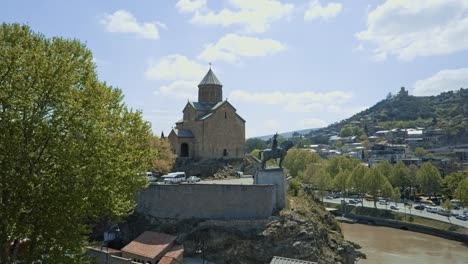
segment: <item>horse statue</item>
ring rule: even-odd
[[[279,158],[279,168],[282,168],[282,163],[286,155],[288,150],[294,146],[293,142],[289,141],[285,141],[279,145],[281,146],[275,149],[265,149],[259,152],[259,159],[261,159],[262,169],[265,169],[266,165],[266,162],[271,159],[275,159]],[[262,152],[263,154],[263,159],[262,156]]]

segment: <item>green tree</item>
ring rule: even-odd
[[[391,182],[393,186],[397,186],[403,188],[407,187],[410,185],[409,176],[410,173],[408,167],[407,169],[406,165],[401,161],[399,162],[393,166],[393,169],[391,175]]]
[[[134,199],[138,191],[146,186],[148,181],[144,171],[150,167],[156,154],[151,144],[153,136],[148,123],[142,120],[141,112],[131,111],[122,103],[122,92],[98,80],[90,50],[78,41],[59,38],[47,39],[43,36],[32,32],[28,26],[1,24],[0,29],[0,225],[0,263],[84,263],[84,251],[91,224],[104,218],[117,220],[131,212],[135,204]],[[12,248],[13,255],[8,253],[8,248]]]
[[[246,140],[245,145],[246,151],[247,153],[251,153],[254,149],[257,149],[262,150],[267,148],[267,144],[265,141],[258,138],[250,138]]]
[[[423,157],[428,155],[429,153],[430,152],[425,149],[421,147],[417,147],[414,152],[414,154],[418,157]]]
[[[460,182],[467,178],[468,178],[468,173],[466,172],[455,172],[448,175],[442,180],[442,184],[444,185],[444,191],[445,195],[449,196],[453,196],[454,193],[457,188],[460,184]]]
[[[319,191],[319,195],[322,199],[323,201],[323,197],[326,191],[332,188],[333,184],[333,180],[329,174],[327,172],[325,168],[325,166],[322,162],[320,163],[312,163],[308,165],[306,170],[304,171],[303,176],[304,182],[313,184]]]
[[[467,206],[468,206],[468,178],[465,178],[465,179],[461,181],[459,185],[455,191],[454,194],[455,197],[460,200],[460,202],[464,207]]]
[[[311,152],[307,150],[301,149],[293,148],[289,150],[287,155],[284,161],[284,166],[293,177],[298,176],[300,172],[303,172],[306,168],[308,164],[312,163],[316,163],[321,160],[320,156],[316,153]]]
[[[333,180],[333,184],[335,188],[342,191],[342,192],[346,192],[348,187],[348,181],[350,174],[348,170],[341,170],[335,177]]]
[[[364,195],[366,191],[366,184],[365,177],[369,170],[369,168],[365,166],[359,165],[357,165],[351,172],[349,177],[348,180],[348,186],[358,193],[361,198],[361,206],[363,206],[363,203]]]
[[[301,138],[296,142],[295,146],[298,148],[305,148],[311,145],[311,141],[307,138]]]
[[[393,166],[387,161],[385,160],[386,161],[381,161],[377,163],[374,167],[379,170],[380,170],[381,173],[390,181],[392,177]]]
[[[373,196],[374,204],[375,209],[376,207],[376,203],[381,190],[387,185],[388,181],[388,180],[381,172],[378,168],[374,166],[374,167],[369,170],[366,174],[365,178],[366,186],[366,192],[372,196]]]
[[[441,190],[441,183],[442,179],[438,170],[438,169],[428,162],[425,162],[418,171],[417,174],[417,181],[419,185],[420,190],[425,193],[428,194],[430,199],[431,195],[435,194]]]
[[[397,203],[400,201],[401,195],[400,189],[397,187],[396,186],[393,190],[392,195],[392,199],[395,203],[395,206],[397,206]]]
[[[354,158],[353,158],[346,156],[334,156],[328,160],[327,167],[326,166],[327,171],[333,179],[341,170],[345,170],[352,171],[356,166],[360,165],[360,161]]]

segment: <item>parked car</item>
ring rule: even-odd
[[[452,216],[458,216],[459,214],[453,211],[451,211],[450,214]]]
[[[381,205],[387,205],[390,203],[385,200],[382,199],[377,202]]]
[[[418,210],[422,210],[420,211],[424,210],[425,206],[423,205],[417,205],[413,208],[415,209]]]
[[[186,176],[185,172],[172,172],[174,173],[170,173],[161,177],[162,178],[164,183],[167,184],[176,184],[181,183],[186,181]]]
[[[427,208],[426,206],[426,211],[430,213],[438,213],[439,211],[439,209],[435,207],[428,206]]]
[[[398,210],[400,209],[396,206],[392,205],[391,204],[390,209],[394,210]]]
[[[200,178],[196,176],[190,176],[187,180],[188,183],[195,183],[200,181]]]
[[[326,196],[326,199],[334,199],[334,197],[330,195]]]
[[[468,215],[459,215],[454,218],[464,221],[467,221],[468,219]]]
[[[450,211],[444,210],[439,210],[437,213],[440,215],[447,216],[447,217],[450,216]]]

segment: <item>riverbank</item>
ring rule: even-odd
[[[346,217],[348,224],[350,221],[355,221],[362,224],[383,226],[388,227],[422,233],[448,239],[462,242],[468,245],[468,229],[455,225],[431,219],[423,218],[416,216],[407,217],[403,214],[387,210],[371,208],[364,208],[352,206],[345,206],[344,208],[340,205],[336,206],[336,204],[328,204],[328,206],[334,206],[339,208],[339,211],[335,211],[335,215],[340,219],[339,217]]]
[[[377,263],[382,264],[406,263],[419,264],[437,264],[442,263],[461,264],[465,264],[468,257],[468,247],[461,243],[454,241],[419,233],[385,227],[359,224],[350,224],[342,223],[340,226],[346,240],[357,243],[363,247],[359,250],[366,254],[367,258],[359,260],[357,263],[362,264],[373,264]]]

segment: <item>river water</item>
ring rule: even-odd
[[[362,246],[361,252],[367,254],[367,259],[358,261],[359,264],[396,264],[403,264],[407,263],[414,264],[438,264],[443,263],[452,264],[468,264],[468,246],[456,241],[449,240],[429,235],[391,228],[358,224],[351,224],[341,223],[342,229],[345,239],[358,243]]]

